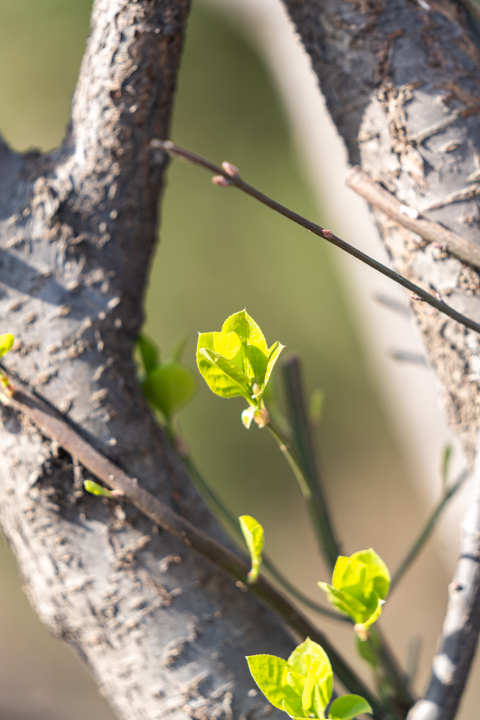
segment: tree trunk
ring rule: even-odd
[[[283,0],[310,56],[329,109],[348,150],[351,163],[360,163],[372,178],[380,182],[401,201],[473,242],[480,243],[478,196],[480,192],[480,130],[478,119],[480,108],[480,32],[475,13],[466,6],[449,0],[410,2],[406,0],[321,0]],[[451,425],[459,436],[469,459],[474,456],[479,413],[480,366],[478,358],[480,337],[414,299],[413,309],[427,348],[429,359],[442,385],[444,402]],[[395,268],[414,281],[439,294],[448,304],[477,320],[480,316],[480,286],[478,272],[379,213],[374,214]]]
[[[63,145],[45,157],[33,152],[21,157],[0,143],[1,304],[4,331],[14,332],[16,343],[5,364],[68,418],[84,436],[165,503],[217,538],[225,538],[199,498],[160,429],[154,424],[135,377],[132,350],[141,323],[144,288],[156,236],[158,195],[162,190],[166,158],[150,145],[153,138],[166,138],[190,0],[95,0],[92,27],[73,103],[72,122]],[[280,623],[212,566],[139,514],[133,507],[83,495],[81,466],[9,408],[1,409],[0,520],[21,565],[32,603],[53,633],[67,641],[85,661],[120,718],[203,718],[258,717],[268,703],[256,693],[243,655],[268,651],[286,657],[295,643]]]

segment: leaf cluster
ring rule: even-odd
[[[275,364],[284,346],[277,341],[269,349],[260,326],[243,310],[230,316],[224,323],[220,332],[207,332],[199,334],[197,349],[197,362],[200,373],[212,391],[223,398],[244,397],[254,410],[261,408],[261,400]],[[245,424],[250,425],[253,415],[251,411]]]
[[[273,655],[258,655],[246,657],[250,671],[259,688],[273,706],[286,712],[293,720],[308,718],[324,719],[329,705],[328,716],[331,720],[349,720],[360,714],[371,712],[370,705],[359,695],[347,695],[337,698],[330,704],[333,690],[333,674],[331,665],[327,655],[321,646],[308,638],[295,649],[287,661]]]
[[[335,565],[331,585],[323,582],[317,583],[325,592],[329,601],[337,610],[347,615],[357,624],[366,629],[376,621],[381,613],[383,604],[388,593],[390,585],[390,574],[385,564],[373,549],[355,552],[351,557],[339,556]]]

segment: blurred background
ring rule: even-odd
[[[335,521],[347,554],[372,545],[394,571],[419,530],[432,502],[422,502],[416,490],[424,482],[415,464],[407,460],[392,417],[399,413],[386,402],[358,315],[351,277],[338,263],[338,253],[242,194],[214,187],[205,171],[177,163],[171,164],[162,212],[161,239],[152,269],[146,303],[146,332],[158,343],[165,358],[180,335],[189,333],[185,362],[193,368],[197,331],[219,330],[225,317],[245,307],[264,330],[269,345],[278,340],[302,357],[308,391],[320,388],[325,392],[324,412],[315,437]],[[245,178],[271,196],[327,227],[337,228],[329,202],[319,203],[274,80],[246,25],[238,24],[213,5],[198,1],[191,16],[172,129],[172,139],[218,162],[227,159],[239,166]],[[182,431],[199,468],[236,514],[252,514],[265,526],[268,551],[285,573],[313,598],[321,599],[316,583],[329,577],[317,553],[298,489],[272,439],[256,427],[247,432],[240,423],[242,401],[216,398],[199,380],[195,401],[179,415]],[[50,149],[61,141],[69,116],[69,107],[88,30],[91,0],[0,0],[0,129],[15,150]],[[22,582],[5,540],[0,540],[0,717],[4,720],[106,720],[114,717],[79,661],[41,626],[21,589]],[[420,636],[422,643],[416,687],[420,690],[427,679],[429,665],[445,609],[449,568],[441,561],[442,541],[430,545],[389,602],[382,622],[402,662],[406,662],[410,639]],[[319,624],[354,658],[350,631],[319,618]],[[462,717],[472,716],[474,695],[464,703]],[[458,534],[454,529],[442,542],[455,548]],[[414,368],[427,383],[427,369]],[[432,493],[440,496],[440,477]]]

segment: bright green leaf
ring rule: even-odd
[[[277,341],[270,349],[268,353],[267,364],[263,384],[261,387],[260,392],[257,396],[261,396],[265,389],[269,380],[275,364],[281,352],[285,346],[282,345]]]
[[[270,655],[255,655],[246,657],[253,678],[260,689],[274,707],[283,710],[283,701],[286,696],[285,689],[283,683],[284,674],[287,669],[287,662],[280,658]]]
[[[93,495],[100,496],[104,496],[109,498],[113,498],[114,496],[111,491],[95,482],[87,479],[84,483],[84,487],[86,491]]]
[[[288,659],[288,665],[301,675],[307,677],[312,662],[312,658],[317,656],[322,658],[322,661],[330,668],[330,672],[332,672],[330,662],[326,653],[322,647],[309,638],[308,638],[298,646],[297,646]]]
[[[328,601],[338,610],[342,613],[347,615],[353,619],[357,623],[362,623],[364,620],[366,615],[369,616],[365,605],[352,596],[326,583],[320,582],[317,584],[326,593]]]
[[[245,354],[244,347],[238,335],[234,332],[222,332],[213,332],[214,350],[215,352],[225,358],[232,361],[241,371],[244,371],[244,366]]]
[[[333,720],[350,720],[358,715],[369,713],[372,713],[372,709],[367,701],[360,696],[356,695],[344,695],[334,700],[330,706],[329,717]]]
[[[327,668],[321,656],[315,656],[312,661],[302,695],[302,706],[305,712],[309,714],[314,714],[316,718],[325,718],[325,709],[329,703],[333,687],[332,671],[329,661]]]
[[[146,374],[152,371],[157,366],[160,361],[159,350],[155,343],[145,335],[141,334],[137,339],[137,343],[140,353]]]
[[[282,709],[294,720],[303,720],[308,717],[308,714],[304,712],[300,702],[300,706],[295,702],[293,703],[288,700],[284,700]]]
[[[247,312],[244,310],[229,317],[225,322],[222,328],[222,332],[233,332],[237,334],[243,346],[245,354],[245,360],[244,371],[250,379],[255,378],[259,386],[263,385],[267,366],[268,347],[264,336],[260,328]]]
[[[4,356],[12,347],[14,343],[14,336],[8,332],[4,334],[0,335],[0,358]]]
[[[192,372],[186,367],[175,362],[170,361],[156,367],[150,372],[142,386],[146,398],[168,418],[182,405],[184,405],[191,398],[195,391],[196,385],[195,378]]]
[[[239,517],[240,526],[251,557],[251,569],[248,575],[249,582],[253,583],[257,581],[262,561],[262,554],[264,542],[264,529],[252,516],[244,515]]]
[[[387,567],[383,561],[372,548],[355,553],[351,556],[352,558],[362,562],[367,566],[368,571],[368,575],[373,584],[373,587],[375,591],[381,599],[385,599],[388,593],[391,579],[389,571]]]
[[[355,553],[350,557],[341,556],[337,559],[332,578],[332,585],[319,583],[320,587],[327,593],[328,600],[338,609],[349,616],[358,624],[364,624],[366,628],[377,619],[381,612],[381,602],[388,593],[390,582],[390,575],[386,566],[379,556],[371,549]]]
[[[200,373],[212,391],[216,394],[222,397],[227,398],[238,396],[242,396],[249,399],[251,394],[251,383],[245,374],[230,360],[226,358],[222,358],[214,349],[214,333],[203,333],[199,335],[197,350],[197,362]]]

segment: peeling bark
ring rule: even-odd
[[[407,0],[326,0],[283,0],[307,50],[334,121],[347,146],[351,162],[360,164],[371,177],[382,184],[400,200],[476,244],[480,243],[478,192],[480,177],[480,36],[477,18],[465,5],[447,0],[416,4]],[[426,345],[430,362],[441,382],[444,404],[452,427],[457,432],[470,459],[474,456],[480,408],[480,338],[422,304],[413,302],[413,310]],[[431,291],[437,292],[453,307],[475,319],[480,318],[480,288],[478,272],[447,255],[441,247],[429,246],[418,236],[375,211],[375,217],[396,269]]]
[[[0,304],[5,330],[15,333],[16,345],[4,363],[61,412],[98,448],[166,503],[218,539],[225,538],[199,498],[160,429],[154,423],[135,378],[132,350],[142,319],[143,292],[156,236],[158,198],[163,186],[166,158],[151,146],[152,138],[166,138],[190,0],[95,0],[92,27],[73,103],[72,122],[63,145],[45,157],[35,152],[19,157],[0,141]],[[254,691],[243,655],[262,651],[287,656],[295,643],[279,622],[217,570],[139,514],[135,508],[83,495],[84,469],[10,409],[1,408],[0,520],[20,563],[31,601],[52,632],[67,641],[85,661],[120,718],[258,718],[267,704]]]

